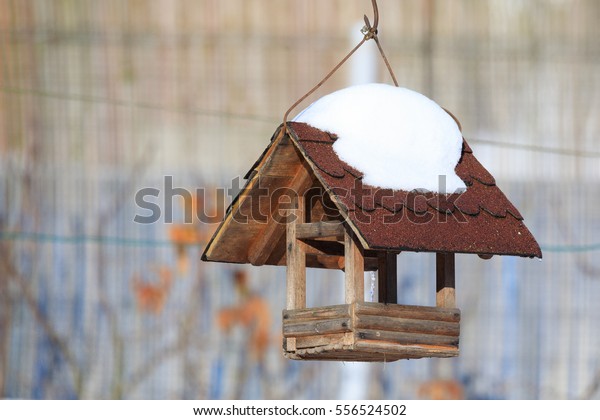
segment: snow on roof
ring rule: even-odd
[[[459,127],[452,117],[436,103],[418,92],[385,84],[364,84],[343,89],[320,98],[293,119],[297,122],[304,122],[318,129],[336,134],[338,138],[334,145],[334,150],[340,159],[363,173],[363,183],[376,187],[409,191],[420,189],[441,193],[452,193],[466,188],[465,183],[454,173],[461,154],[463,140]],[[445,176],[445,185],[440,180],[439,176]]]

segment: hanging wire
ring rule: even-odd
[[[396,78],[394,73],[385,53],[384,52],[378,37],[379,12],[376,0],[372,0],[372,3],[374,11],[374,22],[372,27],[367,16],[364,15],[365,26],[361,31],[366,39],[372,39],[375,41],[381,56],[385,63],[389,73],[393,81],[395,86],[398,87],[399,85]]]
[[[388,60],[379,41],[378,36],[379,12],[376,0],[371,0],[372,2],[374,14],[374,22],[372,26],[368,18],[365,14],[364,16],[365,26],[361,29],[361,33],[364,35],[362,39],[337,65],[318,83],[291,106],[284,115],[283,120],[284,127],[287,132],[287,123],[289,115],[298,105],[311,95],[323,85],[366,41],[373,39],[376,43],[381,56],[385,63],[395,86],[398,87],[399,85]]]

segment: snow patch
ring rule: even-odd
[[[294,121],[306,123],[318,129],[336,134],[338,138],[333,147],[339,158],[364,174],[363,183],[376,187],[409,191],[420,189],[441,193],[449,193],[466,189],[466,185],[456,174],[454,170],[460,158],[462,147],[462,135],[458,126],[452,117],[433,101],[420,93],[408,89],[382,84],[364,84],[343,89],[320,98],[295,117]],[[445,176],[445,186],[440,181],[439,176]]]

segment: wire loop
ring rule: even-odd
[[[372,2],[374,14],[374,21],[372,26],[368,17],[364,15],[365,26],[361,29],[361,33],[364,35],[362,40],[317,84],[293,104],[285,113],[283,119],[283,123],[285,131],[288,132],[288,128],[287,123],[289,115],[297,106],[318,89],[362,46],[367,41],[373,39],[378,47],[379,52],[396,87],[400,86],[399,85],[389,62],[385,54],[378,38],[379,10],[376,0],[371,0]]]

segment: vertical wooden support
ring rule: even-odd
[[[443,308],[456,308],[455,297],[455,257],[454,253],[436,253],[436,306]]]
[[[361,250],[355,242],[352,235],[345,231],[345,303],[350,304],[356,302],[364,302],[364,258]]]
[[[304,222],[304,197],[298,193],[292,200],[292,208],[289,212],[288,222],[286,228],[286,238],[287,264],[286,279],[287,309],[301,309],[306,307],[306,257],[304,244],[296,238],[296,225]]]
[[[388,252],[381,252],[378,257],[378,301],[381,303],[390,303],[397,304],[397,254]]]

